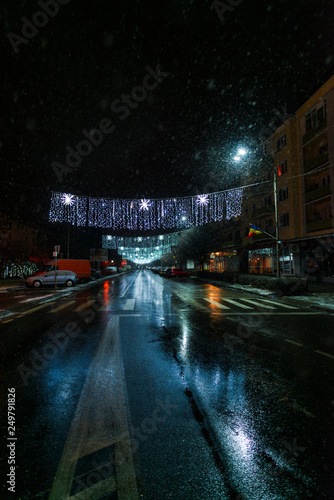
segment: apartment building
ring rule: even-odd
[[[334,242],[333,221],[334,197],[333,193],[334,179],[333,159],[334,155],[334,75],[296,111],[296,115],[287,119],[264,143],[266,161],[263,161],[251,172],[245,167],[242,184],[251,186],[245,189],[242,214],[227,223],[221,223],[222,244],[221,251],[211,255],[210,266],[211,270],[235,270],[237,261],[241,272],[246,272],[273,275],[277,275],[276,222],[278,227],[280,276],[292,275],[330,278],[334,273]],[[253,224],[265,232],[248,238],[250,224]],[[275,211],[275,183],[276,187],[277,221]]]
[[[304,272],[309,274],[313,270],[317,271],[324,277],[334,276],[334,225],[333,221],[334,205],[334,196],[333,192],[334,180],[334,169],[333,165],[334,155],[334,75],[296,111],[296,118],[298,122],[299,144],[301,163],[302,187],[303,234],[300,242],[301,256],[304,261]]]

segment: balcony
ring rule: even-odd
[[[313,128],[305,133],[302,138],[303,145],[310,141],[311,140],[321,132],[327,128],[327,121],[326,119],[320,123],[316,128]]]
[[[327,151],[323,153],[310,161],[304,164],[304,171],[305,173],[310,171],[328,161],[329,157],[328,156],[328,151]]]
[[[332,223],[333,219],[329,217],[329,219],[320,220],[312,222],[308,222],[306,225],[306,233],[309,233],[326,229],[331,229],[332,227]]]
[[[274,205],[269,205],[267,206],[259,207],[259,208],[252,212],[252,217],[255,218],[262,217],[260,216],[270,215],[274,214],[275,210],[275,209]]]
[[[331,190],[330,185],[326,185],[326,186],[319,187],[310,191],[306,192],[305,197],[305,202],[307,203],[312,201],[326,196],[331,195]]]

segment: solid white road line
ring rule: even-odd
[[[20,317],[21,316],[25,315],[30,314],[36,311],[49,306],[51,304],[47,303],[45,304],[43,304],[27,311],[22,313],[21,313]]]
[[[323,355],[332,359],[334,359],[334,356],[319,350],[315,350],[313,351],[319,354]]]
[[[285,338],[283,340],[287,342],[297,346],[303,347],[305,346],[301,343]]]
[[[119,500],[139,500],[132,454],[128,420],[128,403],[120,340],[119,315],[112,317],[102,335],[91,365],[75,412],[49,497],[50,500],[61,500],[69,497],[75,477],[76,464],[80,458],[102,450],[112,445],[115,447],[117,496]],[[110,494],[112,485],[102,480],[95,484],[94,495],[80,496],[83,492],[76,494],[74,498],[106,498]],[[86,488],[92,487],[90,482]]]
[[[50,313],[55,313],[64,309],[67,307],[68,307],[74,303],[75,303],[75,300],[73,300],[68,302],[67,302],[61,305],[56,308],[51,310]]]
[[[135,304],[135,299],[128,299],[123,309],[124,310],[134,310]]]
[[[92,305],[95,301],[94,299],[92,300],[90,300],[86,302],[80,306],[75,309],[74,312],[79,312],[86,309]]]
[[[120,296],[120,298],[123,298],[126,294],[129,288],[137,277],[138,277],[136,273],[135,275],[130,282],[126,287]]]
[[[116,478],[112,477],[107,479],[103,480],[84,490],[80,492],[75,495],[69,497],[69,500],[87,500],[96,499],[100,498],[101,492],[106,491],[109,495],[117,492]],[[94,475],[94,470],[90,472]],[[99,475],[99,471],[97,471],[96,474]]]
[[[212,299],[206,298],[203,299],[208,302],[221,309],[228,309],[229,311],[230,307],[224,305],[219,303]]]

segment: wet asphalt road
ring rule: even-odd
[[[245,499],[257,500],[286,499],[334,499],[333,373],[334,359],[334,316],[243,292],[238,292],[192,281],[170,281],[142,269],[66,295],[54,302],[38,305],[0,322],[2,355],[1,380],[4,408],[7,404],[7,387],[15,390],[15,494],[8,492],[5,476],[9,471],[8,451],[2,454],[4,498],[29,498],[174,499]],[[6,450],[8,430],[4,421],[2,450]]]

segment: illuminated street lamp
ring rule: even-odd
[[[234,161],[240,162],[243,159],[241,158],[247,154],[247,150],[244,148],[239,148],[236,155],[233,158]]]
[[[66,194],[64,194],[62,198],[62,201],[64,205],[68,207],[68,218],[67,245],[67,259],[69,259],[69,236],[70,216],[70,205],[71,207],[74,203],[74,195]]]

